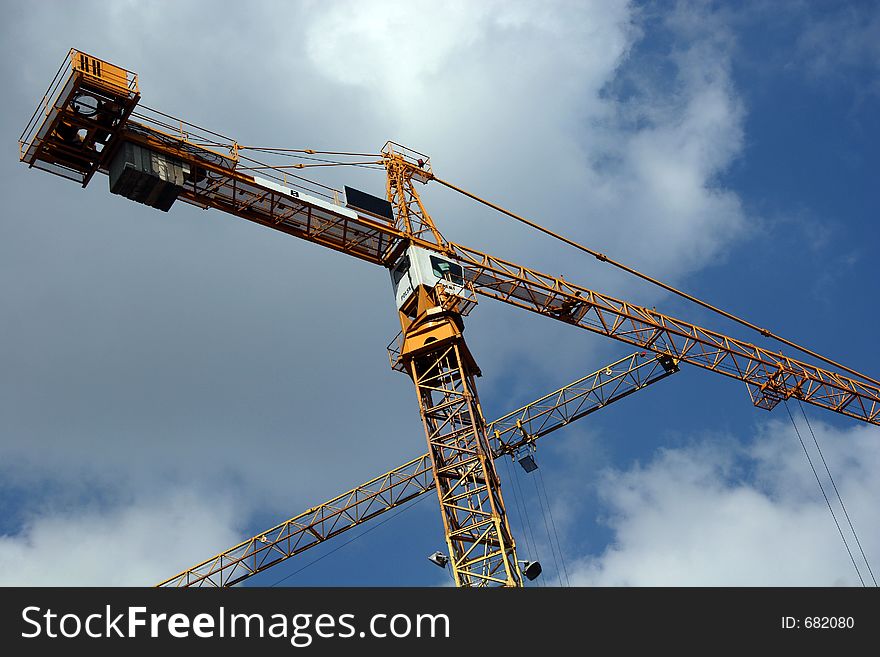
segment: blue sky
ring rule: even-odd
[[[398,331],[386,272],[232,218],[180,205],[165,215],[108,194],[104,178],[85,189],[21,166],[12,145],[68,47],[77,47],[139,72],[144,103],[252,144],[373,151],[390,138],[428,153],[438,175],[867,374],[880,375],[875,299],[880,15],[874,3],[749,2],[730,10],[728,3],[448,3],[387,2],[222,3],[84,4],[49,2],[7,8],[1,70],[10,95],[2,125],[10,140],[2,180],[6,209],[0,222],[0,363],[0,416],[0,584],[151,584],[425,451],[412,383],[388,369],[383,345]],[[752,408],[744,384],[691,367],[542,441],[537,453],[569,577],[577,585],[856,585],[860,584],[783,406],[770,413]],[[485,300],[467,319],[468,341],[485,375],[478,382],[486,416],[491,419],[628,353],[626,346]],[[449,580],[424,557],[445,544],[435,499],[426,496],[413,508],[336,539],[250,580],[262,585],[443,585]],[[430,186],[423,197],[448,238],[764,345],[759,338]],[[872,567],[880,552],[877,512],[880,430],[809,407],[808,416]],[[529,477],[499,464],[509,509],[521,487],[548,586],[558,575]],[[325,180],[382,193],[380,172],[346,169]],[[529,531],[515,518],[514,532],[522,548]],[[811,441],[798,406],[790,406],[804,436]]]

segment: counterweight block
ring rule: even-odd
[[[110,164],[109,170],[110,192],[167,212],[173,204],[182,190],[186,177],[189,173],[189,165],[160,153],[155,152],[130,142],[122,144]]]

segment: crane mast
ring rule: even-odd
[[[474,301],[462,278],[460,266],[418,247],[409,246],[391,271],[401,328],[400,347],[393,368],[408,373],[415,386],[446,538],[450,566],[456,586],[475,587],[498,585],[517,588],[524,583],[502,496],[500,480],[495,469],[475,382],[480,371],[465,341],[463,317],[472,307]],[[444,243],[413,184],[414,179],[426,182],[428,161],[410,152],[410,158],[418,163],[414,168],[390,141],[383,151],[387,175],[387,195],[399,221],[414,239],[429,238],[441,247]]]
[[[414,382],[429,449],[429,454],[449,551],[449,562],[456,586],[523,586],[522,577],[501,493],[501,485],[490,454],[487,433],[474,380],[479,370],[465,343],[460,314],[444,308],[432,290],[421,288],[414,293],[418,298],[415,315],[411,322],[403,321],[403,348],[400,354],[402,364]]]
[[[391,346],[392,366],[412,378],[426,436],[433,483],[438,495],[454,578],[457,586],[521,586],[523,581],[494,463],[494,453],[474,381],[481,373],[464,339],[464,319],[481,295],[653,352],[666,363],[686,363],[745,382],[754,406],[769,410],[790,397],[872,424],[880,424],[880,384],[853,371],[822,367],[737,339],[444,239],[424,206],[414,184],[435,180],[458,189],[434,176],[429,157],[389,141],[376,157],[386,173],[386,201],[347,187],[344,193],[250,158],[236,141],[141,105],[137,74],[72,49],[20,138],[20,161],[80,183],[84,188],[98,172],[109,175],[111,191],[166,212],[178,199],[204,209],[213,208],[389,269],[402,332]]]
[[[283,562],[405,504],[435,489],[435,480],[430,456],[426,453],[256,535],[159,583],[159,587],[229,587],[240,583]],[[493,459],[516,455],[533,448],[536,441],[672,375],[680,370],[672,359],[636,352],[603,367],[489,423],[486,431]],[[392,354],[392,363],[398,362],[397,355]]]
[[[417,247],[409,247],[391,271],[401,324],[400,347],[392,367],[409,375],[415,386],[449,553],[449,563],[456,586],[473,587],[496,585],[514,587],[524,585],[502,496],[500,480],[495,469],[475,382],[480,371],[464,340],[462,311],[472,307],[461,277],[452,273],[458,266]],[[389,169],[390,199],[398,203],[398,216],[403,213],[408,226],[419,227],[440,239],[413,186],[409,169],[391,159]]]

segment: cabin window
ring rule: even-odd
[[[464,285],[463,268],[459,265],[442,259],[435,256],[430,256],[430,260],[434,274],[440,278],[451,282],[458,285]]]
[[[410,261],[408,256],[404,256],[392,272],[393,285],[397,286],[410,269]]]

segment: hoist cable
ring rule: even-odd
[[[795,422],[786,401],[784,404],[808,462],[821,491],[841,538],[859,579],[864,588],[865,583],[847,542],[830,502],[826,494],[823,486]]]
[[[561,545],[555,523],[543,476],[539,468],[538,472],[539,478],[550,517],[552,527],[559,552],[567,587],[571,586]]]
[[[855,539],[862,557],[867,567],[876,588],[878,584],[868,560],[846,508],[827,463],[807,415],[806,414],[802,403],[799,403],[802,413],[813,439],[815,445],[820,456],[826,472],[833,487],[839,503],[843,511],[851,531]]]
[[[520,506],[520,502],[519,497],[516,493],[516,491],[511,491],[514,500],[517,516],[517,521],[519,526],[525,529],[522,512]],[[525,558],[532,559],[532,550],[530,546],[528,536],[525,531],[523,531],[526,551]],[[510,464],[507,458],[503,458],[508,479],[512,479],[512,475],[510,469]]]
[[[547,516],[538,486],[538,482],[537,477],[532,477],[539,506],[541,510],[543,521],[547,535],[548,541],[550,545],[552,558],[556,569],[557,578],[562,582],[561,571],[554,547],[553,540],[547,520]]]
[[[523,494],[516,466],[512,466],[514,471],[514,479],[518,492],[518,493],[522,500],[527,529],[534,547],[534,560],[540,561],[537,541],[535,539],[528,512],[528,506],[526,498]],[[539,580],[536,585],[543,586]]]

